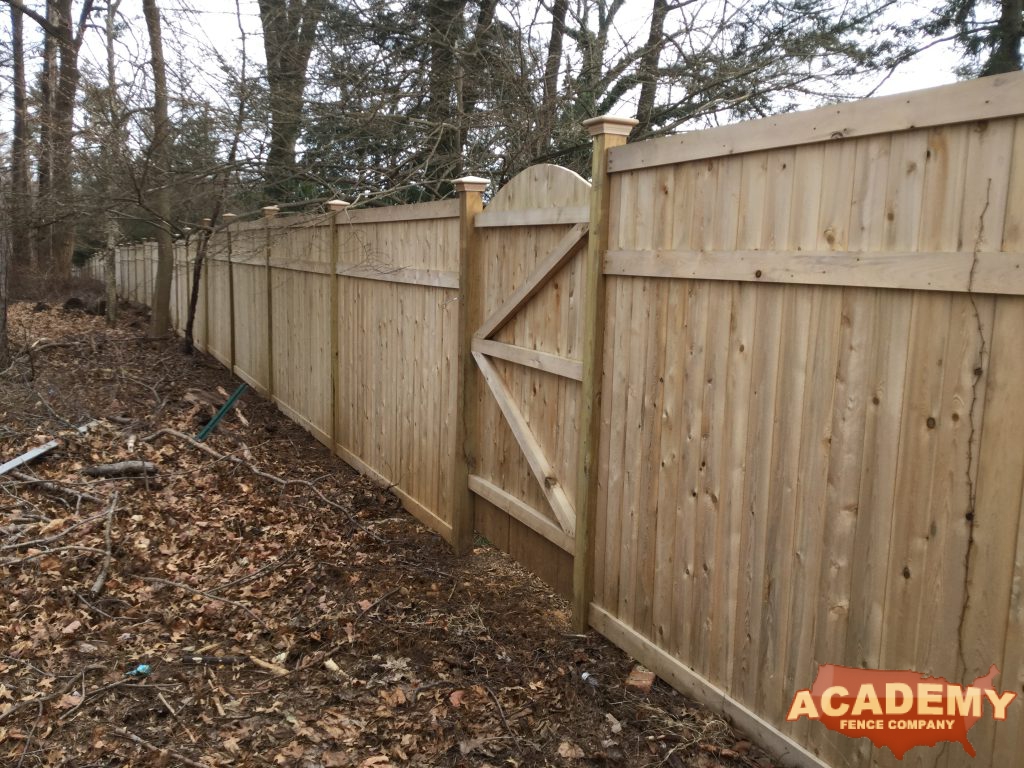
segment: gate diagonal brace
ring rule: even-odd
[[[555,471],[533,433],[527,421],[513,399],[498,371],[486,356],[478,352],[473,352],[473,356],[486,382],[502,412],[540,487],[552,509],[563,531],[570,536],[575,536],[576,513],[564,489],[555,475]]]

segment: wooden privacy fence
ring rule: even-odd
[[[196,321],[196,341],[352,465],[392,487],[412,513],[464,551],[475,529],[573,598],[575,613],[685,693],[716,708],[793,766],[894,766],[891,752],[785,716],[795,691],[811,686],[819,664],[908,669],[963,683],[999,666],[998,688],[1024,692],[1024,92],[1022,73],[626,145],[631,121],[606,117],[588,121],[595,147],[591,184],[557,166],[530,167],[483,204],[484,179],[459,180],[459,200],[361,211],[337,204],[327,214],[233,223],[213,235]],[[1024,751],[1024,714],[1016,703],[1004,724],[985,718],[969,732],[981,765],[1013,765]],[[155,246],[133,245],[118,250],[118,285],[127,298],[149,301]],[[195,242],[177,245],[172,317],[182,328]],[[914,749],[907,759],[927,767],[975,764],[959,746]]]

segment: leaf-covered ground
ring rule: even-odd
[[[266,402],[248,393],[202,448],[190,440],[237,383],[211,359],[183,355],[177,340],[146,341],[144,316],[130,308],[116,330],[82,312],[17,304],[10,313],[16,362],[0,374],[0,463],[56,437],[59,447],[0,479],[0,764],[7,766],[702,766],[771,766],[771,762],[723,722],[658,681],[648,695],[623,687],[633,662],[594,633],[573,635],[564,602],[506,557],[480,542],[470,557],[455,558],[443,542],[403,512],[394,497],[361,478]],[[157,465],[154,475],[91,478],[82,471],[96,465],[143,460]]]

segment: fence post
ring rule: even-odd
[[[474,512],[473,495],[469,488],[469,475],[475,469],[476,461],[475,441],[477,437],[476,374],[471,348],[474,329],[480,323],[479,310],[481,296],[479,288],[479,266],[477,259],[475,217],[483,208],[483,192],[490,183],[487,179],[471,176],[454,180],[454,186],[459,198],[459,247],[458,356],[456,361],[455,440],[451,478],[453,495],[451,543],[457,554],[465,554],[471,548],[474,526]]]
[[[338,228],[343,211],[351,204],[338,198],[327,202],[326,206],[330,214],[329,218],[330,226],[331,269],[329,275],[330,281],[330,333],[331,353],[330,357],[331,373],[331,452],[337,455],[338,435],[338,397],[339,333],[338,323],[339,301],[339,291],[337,275],[337,269],[339,257],[339,247]]]
[[[265,251],[266,285],[267,349],[267,396],[273,403],[274,395],[274,355],[273,332],[273,301],[271,255],[270,219],[274,218],[279,212],[279,207],[275,205],[268,205],[261,209],[263,215],[265,227]]]
[[[225,225],[226,246],[228,278],[229,308],[229,371],[235,376],[236,337],[235,332],[235,306],[232,256],[232,235],[230,225],[236,221],[238,217],[235,213],[224,213],[223,218]]]
[[[607,151],[625,143],[636,120],[610,116],[601,116],[585,120],[583,124],[593,140],[589,238],[583,264],[585,285],[581,305],[581,318],[583,326],[583,373],[579,425],[579,448],[576,491],[577,513],[573,582],[573,623],[577,631],[584,632],[589,626],[589,607],[593,592],[594,541],[597,489],[597,460],[599,448],[605,314],[605,295],[602,259],[608,247],[610,194]]]

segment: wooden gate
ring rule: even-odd
[[[575,173],[554,165],[540,165],[525,170],[501,189],[475,221],[475,305],[468,308],[470,325],[474,330],[471,349],[479,374],[471,384],[473,414],[468,418],[474,449],[468,485],[473,492],[477,530],[565,594],[571,593],[576,512],[575,493],[583,325],[578,316],[583,284],[581,257],[587,246],[590,185]]]

